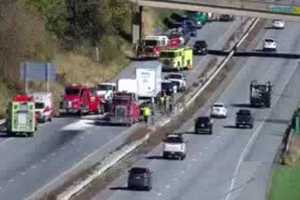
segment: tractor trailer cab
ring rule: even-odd
[[[112,108],[108,116],[108,120],[110,124],[120,124],[129,125],[129,126],[139,121],[140,117],[140,108],[138,103],[136,99],[136,95],[132,93],[122,92],[117,92],[113,94],[112,104]]]

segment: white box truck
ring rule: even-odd
[[[161,91],[161,85],[162,67],[160,63],[154,62],[144,62],[143,64],[138,66],[136,69],[137,92],[137,96],[140,98],[155,98]]]
[[[120,92],[125,92],[137,94],[137,81],[136,79],[122,78],[123,79],[118,79],[117,84],[117,91]]]

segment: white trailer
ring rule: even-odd
[[[160,63],[156,62],[144,62],[143,64],[139,65],[136,69],[137,92],[137,96],[140,98],[155,98],[161,91],[161,85],[162,67]]]
[[[124,79],[119,79],[117,82],[117,91],[120,92],[124,92],[137,94],[137,81],[136,79],[122,78]]]

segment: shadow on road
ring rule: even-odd
[[[224,125],[223,128],[232,129],[236,129],[238,128],[234,125]]]
[[[147,159],[154,160],[164,160],[163,156],[159,155],[154,155],[150,156],[146,156],[145,158]]]
[[[111,187],[108,189],[113,190],[127,190],[125,191],[130,190],[128,187]]]
[[[248,103],[235,103],[230,105],[233,107],[246,108],[254,108]]]

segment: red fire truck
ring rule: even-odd
[[[138,122],[140,118],[140,108],[138,102],[136,101],[135,94],[131,93],[121,92],[117,92],[113,94],[112,104],[112,108],[108,115],[108,119],[109,123],[114,124],[125,124],[130,126],[134,123]]]
[[[101,113],[103,108],[103,102],[100,97],[96,95],[92,88],[85,86],[77,84],[73,84],[71,85],[70,85],[65,88],[65,92],[63,97],[63,101],[61,103],[61,113],[64,114],[82,114],[97,113]]]
[[[158,58],[160,54],[161,49],[164,49],[168,44],[168,36],[158,35],[156,36],[147,36],[143,39],[141,41],[137,49],[137,57],[140,58]]]

